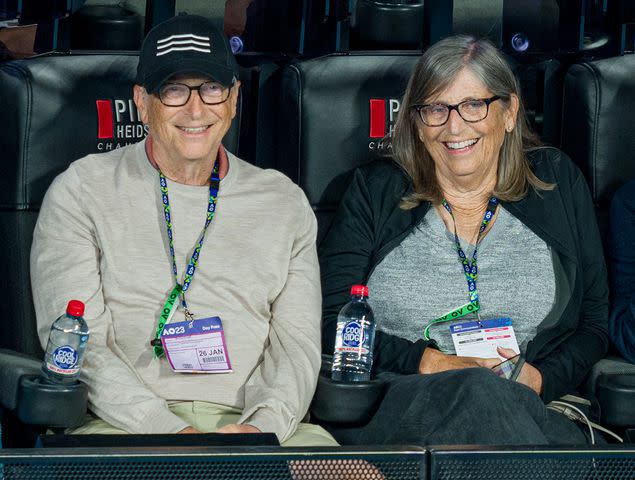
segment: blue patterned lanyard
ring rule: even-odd
[[[176,285],[177,287],[181,287],[181,302],[184,309],[186,318],[190,320],[194,318],[189,310],[185,298],[185,293],[188,289],[192,281],[195,272],[207,229],[214,217],[220,184],[219,169],[219,165],[220,161],[216,160],[210,179],[209,198],[205,224],[201,235],[195,247],[189,262],[187,266],[182,285],[178,283],[178,274],[173,239],[171,216],[171,210],[169,202],[167,181],[163,173],[159,170],[160,189],[161,191],[164,210],[164,214],[169,242],[169,248],[172,259],[172,268]]]
[[[458,255],[464,271],[468,286],[470,302],[479,306],[479,299],[476,284],[478,275],[477,260],[477,250],[482,234],[492,219],[498,206],[498,199],[492,196],[488,203],[485,214],[478,233],[476,244],[473,254],[472,259],[468,260],[460,244],[456,228],[456,222],[450,204],[444,199],[442,199],[442,204],[451,216],[454,224],[454,230],[455,244]]]

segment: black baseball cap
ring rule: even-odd
[[[210,20],[204,17],[195,15],[178,15],[154,27],[145,38],[141,49],[137,71],[136,83],[145,87],[148,92],[153,93],[169,78],[174,75],[187,73],[207,75],[224,86],[231,87],[238,76],[238,67],[228,42],[220,29]]]

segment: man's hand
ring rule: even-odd
[[[525,385],[532,389],[539,395],[542,393],[543,381],[541,372],[530,364],[525,362],[521,369],[520,373],[517,378],[516,381]],[[508,359],[518,355],[514,350],[498,347],[497,351],[503,358]]]
[[[193,427],[189,426],[179,431],[178,434],[198,434],[202,433]]]
[[[432,348],[426,348],[422,356],[419,366],[419,373],[424,374],[429,374],[452,370],[480,367],[491,368],[501,362],[498,358],[461,357],[454,355],[448,355]]]
[[[248,424],[229,424],[217,429],[217,433],[233,434],[238,433],[262,433],[258,428]]]

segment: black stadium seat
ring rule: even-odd
[[[389,139],[408,79],[420,55],[412,53],[331,55],[287,65],[280,73],[280,113],[277,125],[277,161],[274,166],[287,174],[303,188],[318,218],[321,239],[327,229],[332,215],[347,184],[346,175],[350,170],[380,156],[391,152]]]
[[[596,211],[601,232],[606,235],[610,202],[615,191],[630,179],[635,178],[635,86],[635,55],[627,55],[572,65],[565,78],[563,101],[561,147],[581,169],[589,184]],[[615,355],[611,355],[595,364],[587,383],[587,389],[602,400],[602,418],[607,424],[635,427],[635,366]]]
[[[14,335],[1,337],[0,346],[33,355],[40,355],[41,349],[37,340],[29,277],[28,259],[32,232],[42,199],[51,181],[73,161],[87,154],[109,150],[141,139],[146,135],[133,107],[131,87],[134,79],[137,59],[136,55],[53,55],[0,64],[0,91],[3,107],[0,112],[2,147],[0,155],[4,171],[0,196],[0,218],[1,244],[15,247],[16,255],[10,255],[0,263],[3,274],[2,285],[6,289],[10,285],[15,293],[2,308],[3,319],[14,324]]]
[[[285,173],[304,190],[318,220],[318,247],[327,232],[336,209],[349,181],[349,176],[353,169],[382,156],[391,155],[391,137],[409,77],[421,54],[414,52],[376,53],[334,54],[288,64],[275,73],[266,88],[268,98],[274,99],[268,111],[274,116],[273,120],[262,115],[258,122],[260,150],[273,152],[269,164]],[[311,409],[313,419],[329,429],[340,442],[348,442],[338,431],[338,425],[361,425],[368,421],[384,392],[383,384],[378,381],[364,385],[348,385],[329,381],[330,356],[324,355],[317,389]]]

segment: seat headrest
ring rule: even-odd
[[[632,153],[635,149],[635,54],[572,65],[565,78],[563,105],[561,147],[583,171],[589,183],[594,201],[602,209],[606,209],[615,191],[624,183],[635,176],[635,159]]]
[[[92,54],[50,55],[0,64],[0,93],[3,107],[0,111],[0,137],[3,148],[0,154],[5,172],[0,178],[0,208],[21,209],[38,209],[45,193],[53,178],[65,169],[71,162],[88,154],[109,151],[144,139],[147,132],[139,119],[132,97],[132,89],[136,74],[137,54]],[[232,151],[238,140],[238,129],[234,126],[225,139],[225,145]]]
[[[281,168],[293,177],[305,191],[311,204],[318,208],[334,208],[342,191],[329,193],[333,180],[354,168],[382,155],[391,153],[390,142],[386,139],[392,132],[409,77],[420,55],[416,53],[331,55],[290,65],[284,68],[282,82],[282,100],[283,118],[280,124],[282,157],[286,163]]]

